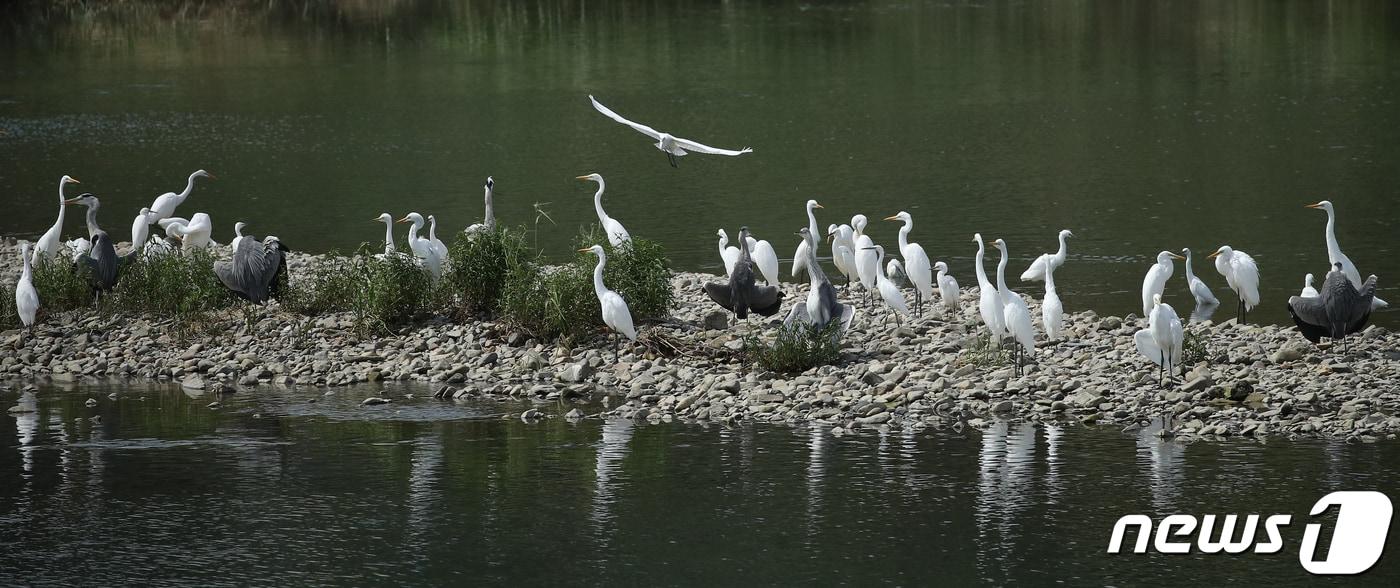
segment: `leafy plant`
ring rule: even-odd
[[[744,353],[746,360],[772,372],[791,374],[800,373],[817,366],[832,364],[840,360],[840,321],[829,321],[823,329],[816,329],[803,324],[784,325],[779,327],[771,343],[764,342],[756,333],[750,332],[744,339]]]
[[[1209,360],[1209,355],[1210,351],[1208,338],[1191,331],[1184,332],[1182,351],[1182,358],[1181,363],[1183,370],[1185,366],[1192,366]]]
[[[410,255],[370,255],[368,246],[362,245],[353,257],[329,255],[312,264],[305,279],[294,280],[291,284],[291,292],[284,304],[289,310],[309,315],[333,312],[352,312],[355,316],[355,328],[362,336],[374,331],[386,331],[393,325],[405,322],[431,307],[435,291],[429,274]]]
[[[590,269],[586,270],[578,262],[553,268],[541,268],[531,263],[513,268],[505,287],[501,301],[501,316],[513,327],[542,339],[553,339],[559,337],[581,338],[597,331],[602,322],[600,307],[594,293]]]
[[[1008,351],[993,343],[989,334],[984,333],[975,338],[967,348],[967,352],[958,358],[958,363],[969,364],[979,367],[997,367],[1010,364],[1010,355]]]
[[[32,280],[40,300],[40,312],[46,316],[75,309],[91,307],[94,303],[95,295],[89,279],[88,270],[72,262],[69,258],[59,256],[52,259],[40,258],[32,269]]]
[[[603,246],[607,259],[604,275],[605,285],[619,294],[626,301],[634,319],[652,319],[666,317],[675,304],[675,294],[671,284],[672,272],[663,248],[656,242],[634,236],[628,241],[617,247],[611,246],[601,228],[594,223],[585,228],[575,240],[576,249],[588,247],[597,244]],[[581,263],[587,270],[588,279],[591,286],[591,274],[596,262],[595,256],[585,254],[575,258],[575,263]]]
[[[237,298],[220,282],[213,270],[215,255],[205,248],[188,251],[138,257],[122,267],[117,285],[103,300],[103,310],[110,313],[130,315],[142,313],[168,317],[184,318],[192,314],[228,308],[237,302]]]
[[[533,263],[533,256],[525,241],[525,230],[510,230],[498,226],[495,230],[477,232],[470,235],[459,235],[449,249],[449,263],[440,286],[444,291],[444,302],[461,308],[466,313],[492,313],[497,310],[506,284],[514,268]]]

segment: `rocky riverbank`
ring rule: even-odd
[[[744,367],[737,352],[748,330],[768,334],[780,317],[724,328],[728,321],[702,293],[700,285],[716,276],[685,273],[673,278],[679,304],[670,321],[642,326],[644,345],[625,346],[614,363],[609,340],[601,337],[572,348],[530,338],[496,322],[453,322],[437,316],[383,336],[363,340],[353,333],[353,318],[342,314],[308,317],[287,313],[276,305],[227,311],[187,325],[156,317],[124,318],[80,310],[49,317],[31,333],[15,330],[0,333],[0,372],[12,403],[15,389],[45,379],[64,381],[93,378],[173,381],[219,394],[253,386],[330,387],[389,380],[430,383],[442,398],[527,397],[563,402],[601,400],[610,408],[600,416],[668,420],[824,422],[838,435],[874,428],[981,427],[997,417],[1129,427],[1171,412],[1177,435],[1188,438],[1322,436],[1364,441],[1395,437],[1400,427],[1400,350],[1395,333],[1373,326],[1350,341],[1348,352],[1315,349],[1291,328],[1204,322],[1187,327],[1205,344],[1201,360],[1165,388],[1157,386],[1157,369],[1136,352],[1131,335],[1143,322],[1133,317],[1101,317],[1090,311],[1066,315],[1067,341],[1039,345],[1023,376],[1015,377],[1004,356],[976,345],[981,328],[973,289],[963,291],[960,312],[945,315],[940,307],[898,328],[885,306],[860,307],[839,363],[788,376]],[[7,255],[1,265],[10,286],[18,272],[17,256]],[[294,253],[288,261],[293,277],[312,257]],[[784,284],[789,303],[806,294],[806,285]]]

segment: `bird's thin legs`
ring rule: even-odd
[[[670,165],[674,168],[678,168],[678,165],[676,157],[673,153],[667,151],[668,158]]]
[[[619,340],[618,342],[619,335],[616,333],[614,333],[613,341],[614,363],[617,363],[619,359],[619,355],[618,346]]]

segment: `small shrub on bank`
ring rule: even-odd
[[[496,230],[479,232],[471,235],[460,234],[449,248],[449,262],[440,285],[443,291],[444,302],[460,308],[464,314],[493,313],[497,311],[507,282],[515,268],[532,263],[534,256],[526,242],[524,230],[512,230],[497,226]]]
[[[103,298],[103,307],[106,311],[126,315],[143,313],[166,317],[183,317],[193,314],[229,308],[237,302],[237,297],[222,284],[212,269],[216,256],[207,248],[189,251],[139,257],[124,265],[120,271],[117,286]]]
[[[1183,366],[1183,372],[1186,366],[1193,366],[1209,360],[1209,355],[1210,351],[1207,338],[1203,337],[1192,331],[1186,331],[1183,338],[1182,357],[1181,365]]]
[[[14,297],[6,297],[5,303],[0,303],[0,331],[22,327]],[[15,292],[16,282],[5,282],[0,284],[0,291],[7,292]]]
[[[355,256],[349,258],[331,255],[313,262],[304,276],[291,282],[285,306],[295,312],[311,315],[333,312],[351,312],[355,314],[357,331],[362,334],[388,330],[391,326],[408,321],[417,314],[430,309],[434,298],[434,289],[428,272],[417,264],[415,259],[407,255],[374,256],[368,253],[368,247],[362,246]]]
[[[619,293],[627,303],[634,319],[654,319],[667,317],[675,304],[675,295],[671,285],[672,272],[663,248],[656,242],[634,236],[630,241],[618,247],[611,246],[600,227],[595,224],[584,229],[576,239],[575,250],[598,244],[603,246],[607,259],[604,275],[604,281],[607,287]],[[585,254],[575,258],[575,263],[581,263],[587,270],[588,281],[591,287],[592,271],[597,261],[595,256]]]
[[[754,363],[766,370],[779,373],[792,374],[804,372],[814,367],[836,363],[840,358],[840,333],[841,325],[839,321],[831,321],[822,329],[818,330],[803,324],[784,325],[779,327],[772,342],[764,342],[757,334],[751,333],[744,338],[744,351],[747,362]]]
[[[59,256],[52,259],[41,259],[32,267],[32,280],[39,297],[41,314],[49,315],[80,308],[90,308],[94,302],[94,292],[90,283],[87,269],[72,262],[70,258]]]
[[[969,364],[979,367],[996,367],[1010,364],[1010,355],[1008,351],[1000,347],[992,341],[989,334],[983,333],[973,340],[966,353],[957,358],[960,364]]]

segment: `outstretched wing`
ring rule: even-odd
[[[660,133],[651,127],[638,123],[626,119],[600,103],[590,94],[589,99],[596,110],[608,117],[656,140],[660,140]]]
[[[1309,297],[1291,296],[1288,301],[1289,312],[1299,331],[1306,339],[1315,344],[1322,338],[1329,335],[1327,318],[1321,297]]]
[[[726,283],[706,283],[703,288],[706,293],[713,302],[728,310],[733,311],[733,303],[730,285]]]
[[[1359,290],[1359,302],[1351,308],[1351,314],[1347,323],[1347,334],[1358,332],[1365,327],[1368,322],[1378,278],[1374,275],[1370,275]]]
[[[700,153],[718,155],[736,156],[754,151],[750,148],[746,147],[740,150],[731,150],[716,148],[704,145],[694,141],[677,137],[672,137],[676,144],[685,150]]]
[[[780,310],[782,300],[784,295],[777,286],[766,286],[760,287],[755,285],[751,285],[749,303],[752,310],[763,316],[772,316]]]

